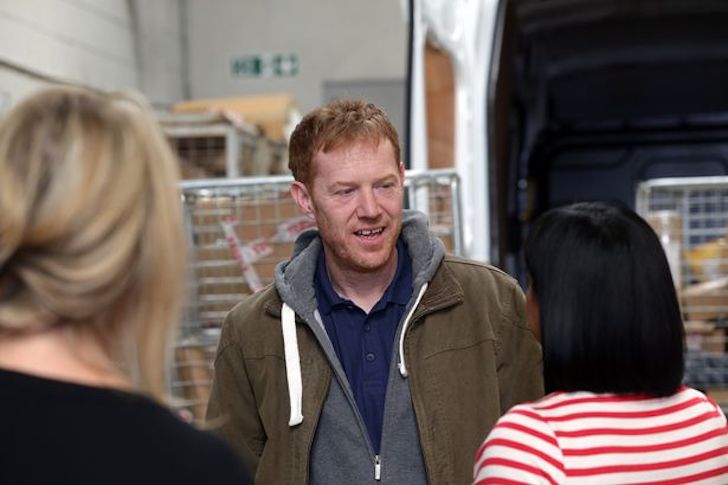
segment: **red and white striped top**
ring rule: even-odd
[[[474,468],[474,484],[563,484],[608,483],[612,484],[643,483],[666,484],[679,483],[728,484],[728,427],[725,416],[715,403],[698,391],[683,386],[675,395],[665,398],[630,395],[596,394],[588,392],[553,393],[535,402],[516,406],[502,416],[478,451]]]

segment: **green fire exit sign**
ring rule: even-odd
[[[238,77],[259,78],[282,77],[292,77],[298,74],[299,66],[298,55],[291,53],[274,53],[270,54],[259,54],[238,56],[232,59],[230,67],[232,77]]]

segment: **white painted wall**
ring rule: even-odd
[[[133,21],[136,27],[136,51],[139,69],[139,88],[156,106],[163,107],[186,98],[185,87],[187,83],[182,39],[181,20],[184,16],[183,12],[184,4],[177,0],[131,0]]]
[[[188,20],[190,97],[199,98],[269,93],[292,93],[302,111],[308,111],[323,101],[323,83],[329,81],[378,80],[404,79],[406,72],[406,57],[407,27],[402,15],[400,1],[392,0],[218,0],[213,1],[187,0]],[[232,77],[230,66],[232,59],[237,56],[258,53],[293,53],[298,55],[300,69],[297,76],[288,78],[253,79]]]
[[[9,109],[14,103],[38,89],[48,85],[49,83],[16,71],[11,69],[8,69],[0,65],[0,114]]]
[[[123,0],[0,0],[0,59],[3,71],[13,71],[22,78],[37,79],[49,78],[82,83],[104,88],[138,87],[138,70],[135,53],[131,18],[128,3]],[[11,100],[23,94],[23,89],[9,82],[7,86],[0,86],[0,91],[8,92]]]
[[[157,106],[165,106],[184,98],[185,75],[182,47],[180,0],[0,0],[0,111],[33,91],[56,81],[79,83],[109,90],[130,88],[139,89]]]
[[[0,110],[41,86],[57,80],[82,83],[106,89],[139,88],[155,105],[164,106],[184,98],[218,97],[282,92],[293,94],[302,110],[306,111],[324,101],[323,83],[404,80],[406,69],[406,29],[400,3],[394,0],[0,0]],[[256,79],[233,77],[230,68],[232,59],[243,54],[279,53],[296,53],[300,63],[298,75],[287,78]]]

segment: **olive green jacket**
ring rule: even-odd
[[[497,418],[515,404],[539,398],[543,393],[540,347],[526,323],[524,296],[515,280],[493,266],[446,255],[437,266],[405,332],[403,349],[420,446],[429,483],[453,485],[472,483],[474,455]],[[309,322],[297,315],[295,328],[301,364],[303,422],[289,427],[290,405],[281,324],[281,297],[272,285],[237,305],[226,318],[215,362],[215,377],[208,409],[208,423],[233,445],[256,474],[256,484],[304,484],[309,482],[310,458],[319,419],[335,378],[331,362]]]

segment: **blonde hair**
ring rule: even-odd
[[[107,94],[84,88],[66,87],[48,89],[25,100],[0,120],[0,334],[30,332],[62,325],[95,338],[110,357],[118,361],[141,389],[159,398],[164,396],[168,334],[178,321],[185,282],[185,241],[182,224],[177,164],[142,95],[130,93]]]

